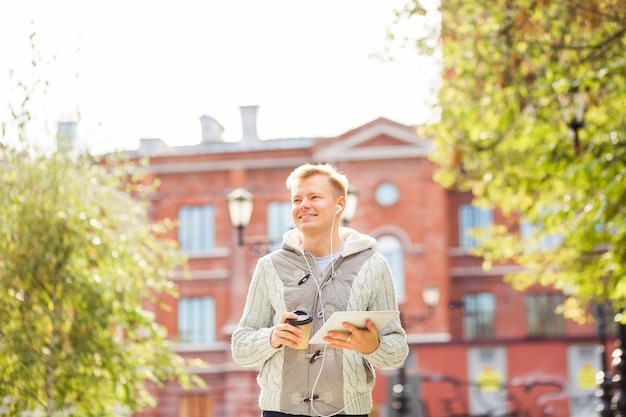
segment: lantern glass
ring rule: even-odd
[[[236,228],[244,228],[249,225],[252,213],[254,201],[252,193],[242,188],[238,188],[229,193],[227,197],[229,215],[232,226]]]
[[[439,303],[440,293],[439,288],[435,285],[428,285],[423,288],[422,294],[424,302],[428,308],[433,308]]]

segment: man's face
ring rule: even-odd
[[[310,233],[316,234],[323,233],[330,233],[332,222],[337,210],[338,200],[335,196],[334,190],[331,185],[330,181],[326,176],[320,175],[314,175],[314,176],[304,179],[295,185],[292,191],[292,218],[295,226],[305,234]]]

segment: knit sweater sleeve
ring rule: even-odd
[[[364,266],[364,271],[367,276],[365,280],[366,285],[372,285],[371,291],[367,291],[372,295],[368,305],[368,310],[398,310],[395,288],[390,268],[385,258],[379,254],[375,254]],[[371,364],[380,369],[388,370],[392,369],[396,369],[402,366],[408,355],[408,346],[406,338],[406,334],[398,318],[393,321],[383,329],[378,329],[379,333],[380,345],[373,353],[363,355]]]
[[[277,297],[277,293],[282,293],[282,288],[276,288],[279,282],[270,278],[275,275],[272,264],[268,256],[259,260],[251,281],[249,288],[243,313],[236,329],[233,333],[231,343],[232,355],[235,362],[244,367],[260,366],[275,354],[283,351],[270,346],[270,336],[276,322],[276,312],[273,306],[281,302]]]

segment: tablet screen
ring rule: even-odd
[[[365,324],[368,318],[374,323],[379,331],[386,327],[390,322],[399,316],[399,311],[337,311],[331,315],[320,329],[310,339],[309,344],[324,344],[324,338],[329,331],[341,331],[347,333],[346,329],[341,324],[345,322],[348,322],[359,328],[366,328]]]

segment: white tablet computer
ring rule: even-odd
[[[370,319],[376,326],[379,332],[389,324],[393,320],[399,316],[399,311],[337,311],[331,315],[320,329],[309,339],[309,344],[324,344],[324,338],[329,331],[338,331],[347,332],[341,323],[348,322],[359,328],[365,329],[367,319]]]

